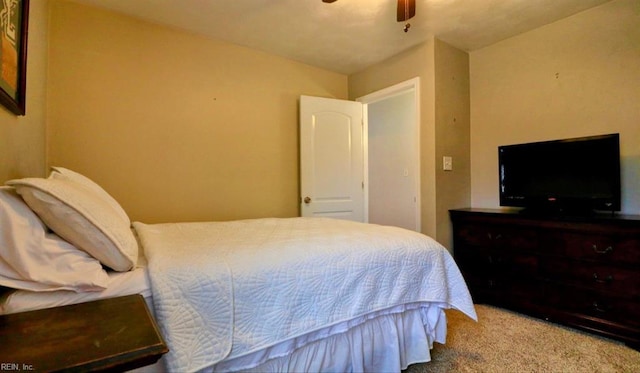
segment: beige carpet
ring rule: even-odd
[[[623,344],[501,309],[477,304],[478,324],[457,311],[446,311],[449,325],[446,345],[435,344],[432,353],[432,362],[412,365],[404,372],[408,373],[491,372],[589,372],[640,372],[640,352],[627,347]]]

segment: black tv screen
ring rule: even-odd
[[[498,146],[499,160],[499,197],[501,206],[524,207],[533,210],[556,211],[590,211],[597,210],[620,211],[621,205],[620,161],[619,134],[604,135],[502,146]]]

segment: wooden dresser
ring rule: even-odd
[[[640,348],[640,216],[602,215],[575,218],[563,217],[556,218],[529,216],[517,212],[483,209],[458,209],[450,211],[453,229],[454,256],[466,280],[475,302],[492,304],[623,341],[635,349]]]

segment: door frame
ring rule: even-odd
[[[364,214],[365,222],[369,221],[369,182],[368,137],[369,130],[368,125],[368,105],[380,101],[391,98],[397,95],[412,91],[414,92],[415,122],[413,127],[415,141],[414,145],[413,170],[415,177],[415,186],[416,190],[415,201],[415,218],[416,224],[415,231],[421,232],[421,192],[420,153],[420,78],[416,77],[385,88],[355,99],[363,104],[363,119],[364,172],[364,182],[367,187],[364,190]]]

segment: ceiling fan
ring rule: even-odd
[[[415,0],[398,0],[397,7],[397,22],[405,22],[414,16],[415,16],[416,8]],[[404,32],[408,32],[411,24],[407,22],[404,27]],[[322,0],[322,2],[327,3],[332,3],[338,0]]]

